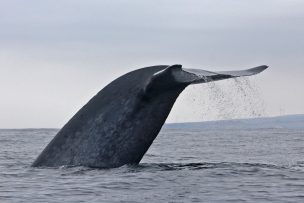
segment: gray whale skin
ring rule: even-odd
[[[80,166],[103,168],[108,168],[119,167],[126,164],[138,164],[158,134],[178,96],[188,85],[244,76],[250,76],[264,71],[267,67],[265,65],[242,71],[231,71],[213,72],[196,69],[184,69],[180,64],[168,66],[164,65],[153,66],[139,69],[128,73],[120,77],[109,84],[105,87],[74,115],[62,129],[56,135],[34,162],[32,166],[37,167]]]

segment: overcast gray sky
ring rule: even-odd
[[[228,1],[218,0],[157,0],[149,1],[135,0],[131,1],[125,0],[57,0],[1,0],[0,13],[0,128],[31,127],[62,127],[75,112],[108,83],[120,75],[137,68],[159,64],[181,64],[186,68],[200,68],[210,70],[227,70],[248,68],[264,64],[269,65],[270,69],[254,78],[264,104],[267,115],[292,114],[304,113],[304,94],[303,89],[304,63],[304,0],[232,0]],[[193,115],[194,111],[200,112],[199,105],[189,106],[189,101],[182,102],[190,95],[203,98],[196,93],[198,88],[191,87],[183,94],[168,121],[198,121],[202,117]],[[205,115],[204,120],[215,119]],[[204,91],[203,86],[199,86],[199,91]]]

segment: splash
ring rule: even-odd
[[[246,77],[236,78],[231,80],[218,82],[214,82],[206,83],[204,86],[207,92],[207,96],[203,104],[205,104],[204,110],[206,114],[210,113],[215,117],[210,120],[217,119],[226,119],[247,118],[260,117],[265,115],[265,107],[262,97],[261,99],[260,91],[257,85],[253,81]],[[209,120],[207,116],[205,120]]]
[[[197,121],[220,120],[244,118],[249,118],[266,116],[264,102],[261,96],[260,90],[258,85],[259,83],[255,77],[242,77],[233,79],[194,85],[188,86],[186,90],[182,93],[176,102],[169,116],[168,122],[190,122]]]

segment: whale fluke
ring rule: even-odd
[[[179,83],[192,84],[203,83],[220,80],[245,76],[249,76],[257,74],[263,71],[269,67],[265,65],[264,65],[249,69],[245,70],[237,71],[223,71],[213,72],[200,69],[188,69],[182,68],[182,65],[177,64],[175,65],[169,66],[163,70],[156,72],[153,76],[152,81],[154,80],[158,82],[155,82],[161,84],[160,80],[161,80],[162,77],[167,82],[171,80],[172,82]]]
[[[64,126],[47,146],[34,162],[32,166],[37,167],[41,166],[56,167],[63,165],[82,166],[106,168],[118,167],[127,164],[138,164],[158,134],[178,96],[189,85],[245,76],[255,75],[265,70],[268,66],[259,66],[251,69],[239,71],[223,71],[215,72],[196,69],[184,69],[181,65],[178,64],[169,66],[165,65],[153,66],[139,69],[128,73],[118,78],[105,87],[75,114]]]

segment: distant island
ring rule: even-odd
[[[226,120],[212,121],[198,122],[176,123],[166,123],[163,127],[163,129],[242,129],[246,128],[247,129],[276,128],[299,129],[304,129],[304,114],[300,114],[296,115],[291,115],[272,117],[251,118],[245,119],[238,119]]]

